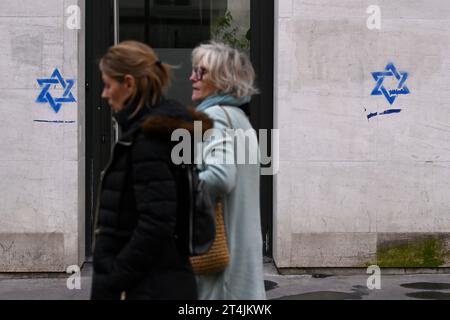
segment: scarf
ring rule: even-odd
[[[246,96],[241,98],[236,98],[232,96],[228,95],[214,95],[208,97],[199,104],[196,109],[201,112],[202,112],[211,107],[216,105],[231,106],[238,107],[248,103],[252,100],[250,96]]]

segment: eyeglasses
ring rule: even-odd
[[[193,68],[193,70],[195,77],[197,81],[201,81],[203,78],[203,77],[207,72],[207,70],[205,68],[201,67],[197,67]]]

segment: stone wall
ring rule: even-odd
[[[84,64],[78,64],[80,57],[84,57],[84,39],[82,29],[70,29],[65,25],[69,15],[65,10],[71,5],[83,5],[84,1],[52,0],[38,1],[0,1],[0,75],[0,120],[3,135],[0,141],[0,255],[0,272],[18,272],[65,271],[67,265],[80,264],[84,259],[84,93]],[[68,100],[60,105],[56,99],[52,105],[49,101],[53,99],[62,98]],[[59,70],[63,80],[59,79],[54,70]],[[44,81],[38,84],[38,78]],[[74,80],[72,89],[70,80]]]
[[[280,129],[280,171],[275,180],[274,257],[278,267],[354,267],[386,261],[386,247],[395,250],[413,250],[417,267],[426,259],[428,245],[433,247],[431,255],[435,266],[449,266],[450,261],[447,248],[450,229],[450,76],[450,3],[444,0],[422,1],[399,0],[393,1],[335,0],[277,0],[276,4],[275,31],[275,126]],[[380,10],[380,29],[372,28],[374,15],[370,5],[376,5]],[[411,266],[406,258],[395,261],[396,267]]]

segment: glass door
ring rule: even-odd
[[[91,251],[93,219],[99,176],[109,158],[112,144],[117,137],[117,132],[114,127],[109,106],[100,98],[103,85],[97,62],[110,46],[120,41],[135,40],[149,44],[157,53],[161,60],[177,67],[174,71],[174,78],[168,96],[192,107],[190,78],[191,64],[190,58],[192,49],[202,42],[213,39],[227,43],[249,52],[257,75],[257,85],[262,93],[254,97],[251,106],[251,121],[255,129],[273,129],[273,64],[274,0],[96,0],[86,2],[86,230],[86,256],[90,257]],[[265,254],[271,256],[272,220],[272,187],[273,181],[271,176],[262,176],[261,181],[261,213]]]

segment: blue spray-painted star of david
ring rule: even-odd
[[[38,83],[42,89],[42,91],[35,102],[40,103],[49,103],[53,110],[58,113],[61,108],[63,103],[77,102],[72,94],[71,90],[75,82],[74,78],[65,80],[61,75],[57,67],[52,74],[51,78],[45,79],[37,79]],[[50,86],[60,84],[63,89],[65,90],[61,98],[54,98],[49,91]]]
[[[377,82],[375,87],[371,94],[372,95],[384,95],[390,104],[392,105],[397,97],[401,94],[405,95],[411,93],[405,83],[408,77],[408,73],[404,72],[398,72],[394,65],[390,62],[385,69],[387,71],[379,72],[373,72],[372,75],[376,82]],[[398,80],[398,84],[397,88],[392,90],[388,90],[383,86],[383,82],[386,77],[394,77]]]

